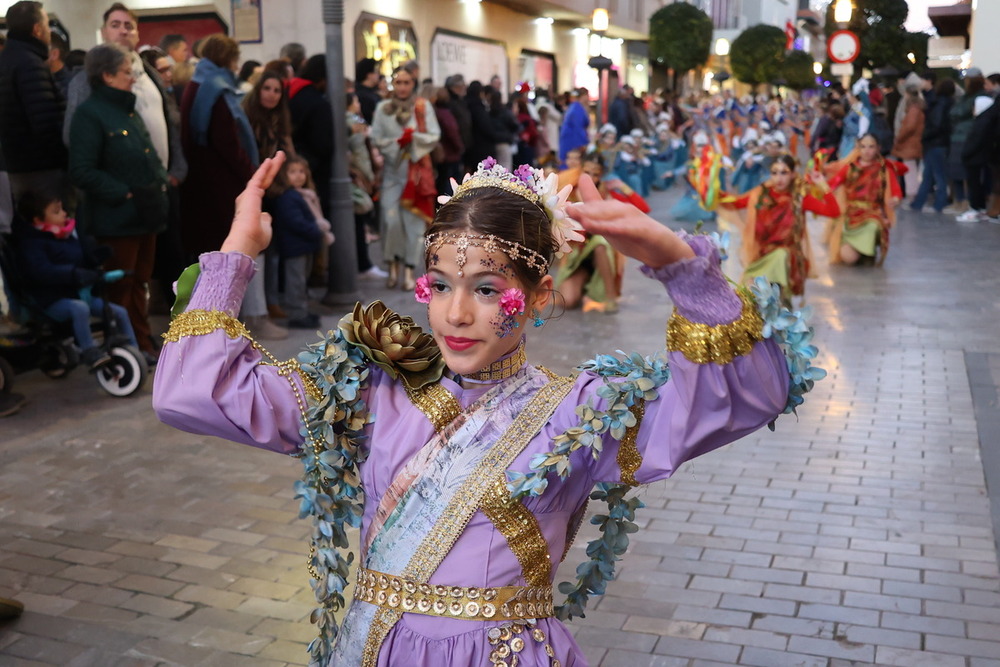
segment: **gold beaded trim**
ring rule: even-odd
[[[475,381],[497,381],[504,380],[514,375],[523,367],[526,362],[525,339],[522,338],[516,351],[508,357],[495,361],[488,367],[477,372],[465,375],[462,377]]]
[[[455,495],[402,573],[403,578],[424,583],[435,571],[456,542],[480,504],[489,487],[482,480],[498,478],[544,425],[561,402],[574,387],[575,377],[558,377],[541,388],[483,458],[475,470],[470,474]],[[362,657],[362,667],[375,667],[381,645],[391,629],[402,615],[401,611],[382,607],[378,610],[371,624]]]
[[[637,447],[636,442],[640,426],[645,413],[645,399],[640,399],[632,410],[636,420],[636,424],[628,428],[621,439],[616,459],[621,473],[621,483],[631,486],[639,485],[635,477],[635,473],[642,464],[642,456]]]
[[[688,360],[700,364],[712,363],[721,364],[731,363],[736,357],[748,354],[752,349],[755,342],[762,339],[763,321],[758,311],[753,296],[745,288],[737,291],[743,305],[740,317],[731,323],[714,326],[691,322],[675,310],[669,321],[667,331],[667,346],[668,350],[681,352]]]
[[[172,320],[167,332],[161,336],[168,342],[177,342],[182,338],[188,336],[205,335],[221,329],[230,338],[244,337],[252,340],[250,333],[244,324],[234,317],[222,311],[196,310],[184,311]]]
[[[547,543],[536,518],[522,503],[519,499],[512,498],[508,489],[506,475],[502,475],[494,482],[483,500],[481,508],[484,513],[505,538],[509,547],[517,558],[522,570],[522,575],[529,586],[548,586],[551,581],[551,559]]]
[[[461,414],[462,408],[455,396],[436,381],[419,389],[411,389],[405,382],[403,385],[410,400],[431,422],[436,432],[440,432]]]
[[[490,187],[497,188],[522,197],[532,203],[538,204],[541,200],[538,194],[522,183],[507,178],[496,176],[474,176],[463,182],[456,190],[452,198],[457,199],[471,190]]]
[[[474,234],[466,232],[438,232],[425,236],[425,248],[432,251],[446,243],[455,245],[457,249],[456,254],[456,264],[459,268],[458,277],[464,276],[464,267],[467,262],[466,253],[470,246],[480,247],[487,253],[503,253],[513,260],[521,259],[541,277],[548,271],[549,261],[541,254],[518,243],[489,234]]]
[[[499,621],[549,617],[554,614],[552,589],[550,585],[529,587],[511,586],[490,588],[432,585],[359,567],[357,587],[354,598],[390,610],[434,616],[480,621]]]

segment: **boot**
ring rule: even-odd
[[[413,267],[406,266],[404,272],[404,277],[401,289],[404,291],[413,291],[415,287],[415,280]]]
[[[247,318],[247,326],[253,336],[258,339],[263,340],[283,340],[287,338],[289,334],[288,329],[278,326],[266,316],[255,317]]]
[[[399,262],[395,261],[390,263],[388,277],[386,282],[386,286],[391,289],[396,287],[399,281]]]

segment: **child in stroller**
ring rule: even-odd
[[[46,316],[57,322],[71,321],[75,340],[81,351],[80,360],[93,371],[110,361],[107,351],[95,343],[91,332],[90,317],[103,315],[105,304],[103,300],[91,295],[90,288],[107,277],[99,270],[94,257],[89,257],[75,229],[75,221],[68,216],[59,199],[29,192],[23,195],[18,205],[20,219],[16,221],[14,229],[19,266],[24,280],[25,292]],[[126,309],[116,304],[108,304],[119,331],[135,346],[136,341]]]

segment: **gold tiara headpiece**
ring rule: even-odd
[[[444,205],[453,200],[457,200],[474,190],[484,188],[495,188],[517,195],[538,206],[545,212],[551,223],[551,232],[557,248],[555,253],[558,258],[570,251],[569,241],[584,241],[582,226],[567,215],[567,202],[572,189],[571,185],[566,186],[560,191],[558,187],[558,177],[555,173],[546,177],[542,170],[533,168],[529,165],[521,165],[512,173],[489,157],[479,163],[477,171],[473,174],[466,174],[461,184],[454,179],[450,180],[453,192],[451,196],[443,195],[438,197],[438,202]],[[513,242],[493,237],[497,243],[512,244],[520,248],[518,258],[541,254]],[[546,260],[543,271],[547,270],[548,264]]]

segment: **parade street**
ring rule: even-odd
[[[1000,376],[1000,224],[961,224],[946,216],[901,210],[885,267],[827,268],[821,219],[810,222],[818,275],[806,287],[821,351],[817,364],[830,372],[795,415],[685,466],[670,480],[637,490],[646,507],[636,514],[640,526],[615,581],[571,627],[595,667],[898,665],[904,667],[1000,667],[1000,600],[996,521],[1000,513],[1000,412],[996,401]],[[50,380],[37,372],[19,377],[17,389],[31,401],[19,414],[0,421],[0,596],[18,598],[27,608],[20,619],[0,623],[0,665],[77,667],[230,666],[276,667],[307,664],[313,602],[306,566],[308,521],[298,519],[292,487],[302,467],[295,459],[169,428],[157,422],[150,405],[152,381],[133,399],[112,399],[80,368],[67,380]],[[659,284],[643,277],[632,262],[627,271],[618,314],[568,312],[550,322],[545,344],[528,339],[528,360],[564,374],[598,352],[661,350],[670,303]],[[422,313],[412,295],[364,282],[364,299],[380,299],[401,312]],[[586,525],[555,580],[570,580],[595,529]],[[300,331],[269,349],[279,358],[290,358],[316,334]],[[677,188],[650,197],[658,218],[666,223]],[[335,326],[340,313],[323,316],[323,326]]]

